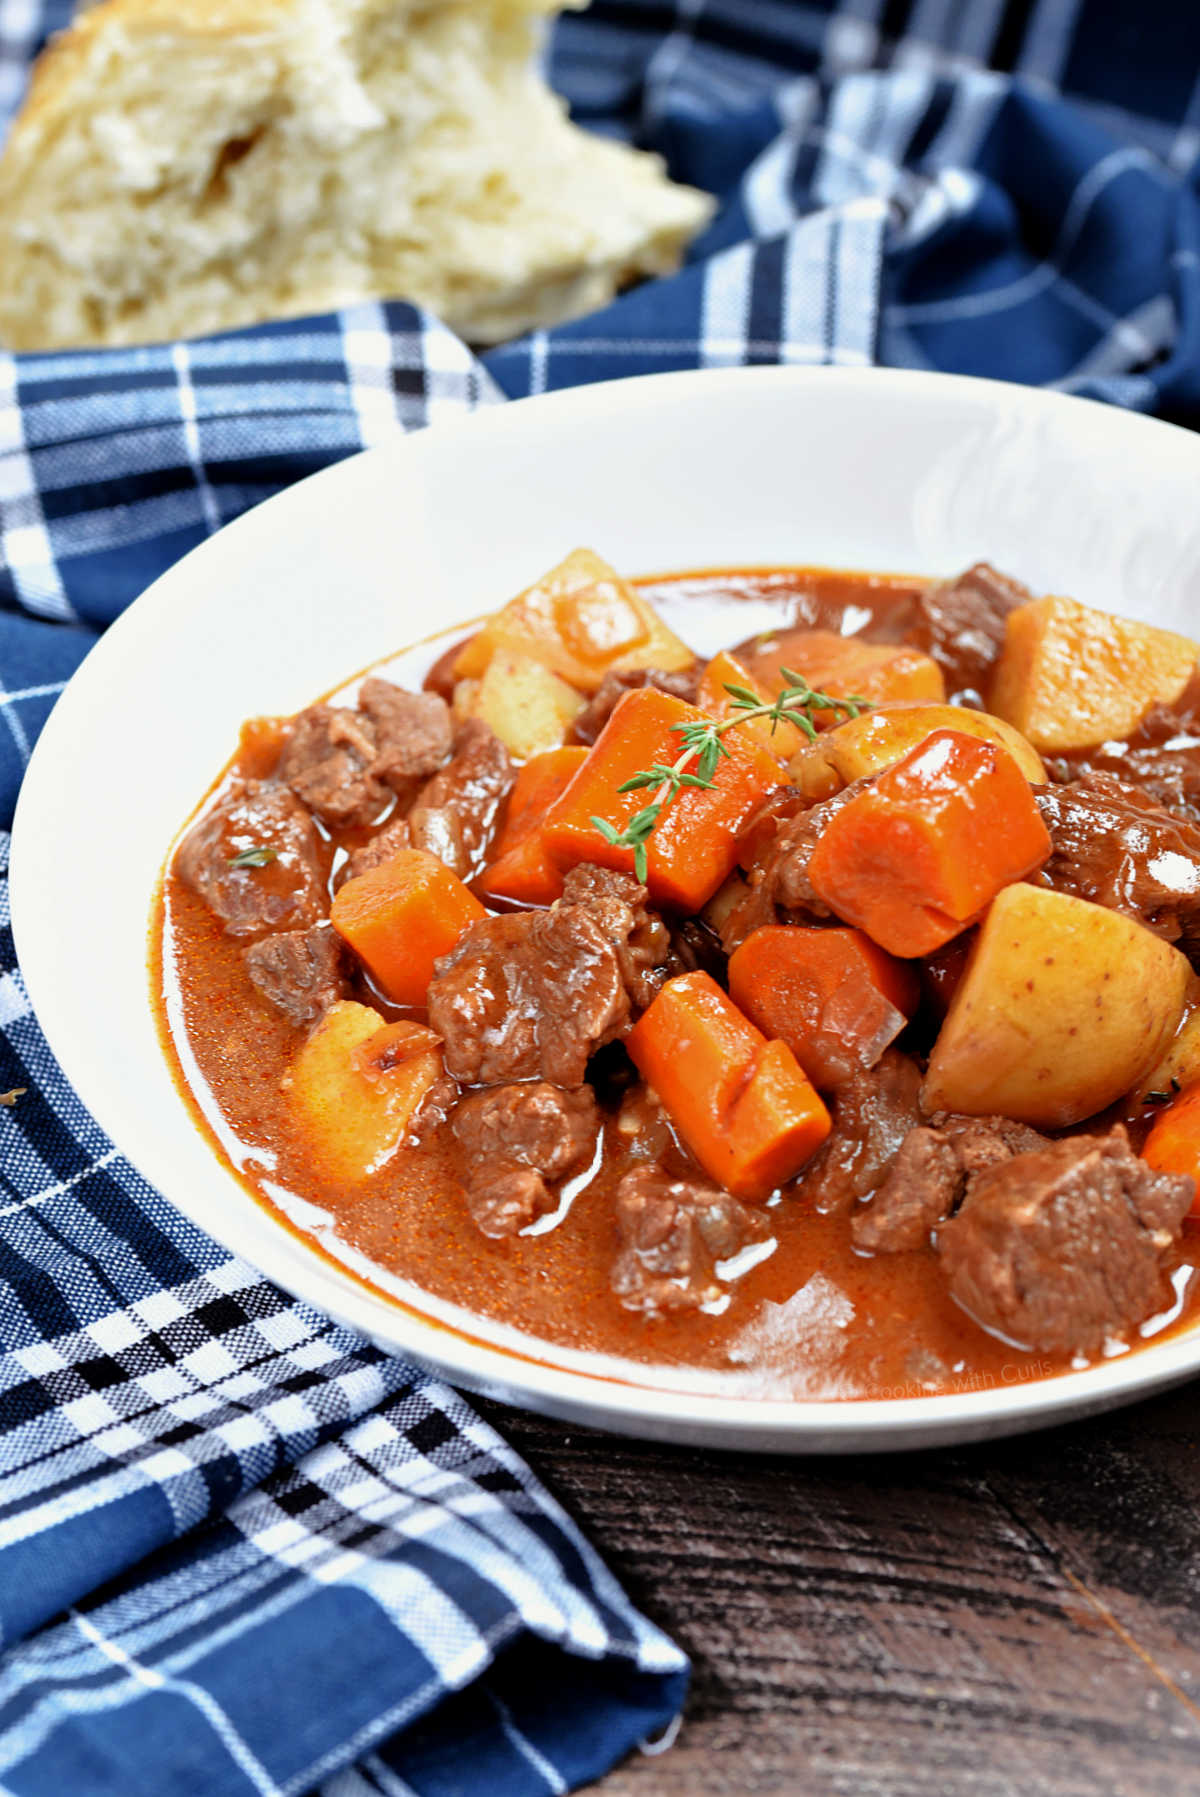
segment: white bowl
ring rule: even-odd
[[[629,1433],[746,1448],[820,1451],[901,1447],[998,1435],[1107,1407],[1200,1370],[1200,1329],[1082,1372],[947,1396],[883,1401],[789,1402],[693,1395],[526,1359],[439,1324],[367,1288],[276,1222],[212,1154],[176,1088],[159,1045],[147,990],[147,916],[167,845],[231,752],[243,716],[293,711],[370,661],[500,603],[578,543],[592,544],[628,573],[723,565],[811,564],[947,574],[985,556],[1036,588],[1194,630],[1200,589],[1200,442],[1183,431],[1091,403],[1014,386],[904,372],[759,368],[666,375],[584,388],[518,403],[384,445],[302,483],[234,523],[160,579],[106,634],[65,691],[42,734],[24,784],[15,831],[11,894],[20,957],[36,1013],[68,1077],[120,1150],[193,1221],[292,1292],[466,1387],[538,1410]]]

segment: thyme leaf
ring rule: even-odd
[[[277,850],[268,846],[251,846],[228,858],[228,865],[232,868],[256,868],[266,866],[277,859]]]

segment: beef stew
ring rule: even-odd
[[[983,564],[950,582],[805,569],[719,571],[631,582],[579,551],[466,639],[419,644],[293,719],[255,720],[169,862],[161,887],[160,1026],[198,1120],[259,1199],[413,1304],[543,1360],[582,1354],[628,1378],[774,1397],[888,1397],[1009,1384],[1124,1352],[1195,1317],[1200,1119],[1186,1101],[1200,1077],[1200,847],[1194,644],[1029,591]]]

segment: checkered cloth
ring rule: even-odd
[[[1049,384],[1200,424],[1200,7],[1177,0],[601,0],[557,28],[551,70],[582,123],[659,148],[676,174],[718,193],[721,209],[680,275],[633,291],[598,315],[473,358],[444,328],[401,302],[145,351],[0,358],[0,823],[49,706],[95,636],[156,575],[222,524],[291,481],[388,434],[510,396],[646,370],[761,362],[904,363]],[[676,1714],[686,1672],[679,1652],[637,1615],[571,1524],[514,1455],[451,1392],[285,1297],[197,1232],[139,1180],[64,1085],[29,1012],[7,933],[0,944],[0,1090],[25,1089],[0,1115],[0,1792],[42,1797],[267,1793],[544,1793],[583,1783]],[[65,17],[61,0],[0,0],[0,114],[17,102],[32,52]]]

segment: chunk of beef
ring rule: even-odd
[[[727,916],[721,928],[721,943],[729,954],[757,927],[782,921],[808,922],[827,920],[833,915],[809,882],[808,867],[815,846],[830,819],[868,783],[869,778],[852,783],[829,798],[812,805],[793,787],[773,796],[743,834],[741,844],[748,894]]]
[[[918,1126],[907,1133],[883,1182],[867,1206],[851,1218],[851,1234],[856,1247],[874,1253],[906,1252],[927,1245],[933,1228],[953,1212],[974,1175],[1023,1153],[1035,1152],[1049,1145],[1048,1139],[1022,1124],[1000,1116],[972,1117],[941,1113],[935,1115],[931,1127]]]
[[[1070,783],[1092,775],[1114,774],[1126,788],[1134,787],[1187,825],[1200,827],[1200,736],[1179,738],[1181,746],[1172,748],[1101,747],[1069,757],[1043,757],[1047,772],[1056,784]]]
[[[474,718],[462,726],[455,739],[453,760],[427,783],[418,795],[409,816],[413,846],[439,856],[461,879],[469,878],[481,865],[499,822],[501,809],[513,786],[516,774],[507,749],[486,723]]]
[[[1096,1353],[1108,1339],[1125,1336],[1164,1305],[1169,1290],[1164,1275],[1196,1187],[1191,1177],[1158,1174],[1132,1153],[1125,1131],[1119,1125],[1102,1137],[1077,1137],[1054,1142],[1036,1152],[1017,1155],[974,1176],[959,1212],[938,1230],[937,1246],[954,1297],[984,1326],[1028,1348],[1058,1353]]]
[[[1126,741],[1106,743],[1069,755],[1045,759],[1050,779],[1062,783],[1078,780],[1088,772],[1111,773],[1192,825],[1200,825],[1200,676],[1198,672],[1175,704],[1152,706]]]
[[[763,882],[771,887],[774,901],[783,910],[825,919],[832,915],[811,886],[808,876],[808,865],[817,842],[831,819],[867,782],[858,780],[830,798],[822,801],[784,825],[777,837]]]
[[[437,771],[450,756],[452,745],[451,713],[444,699],[432,692],[411,693],[381,678],[372,676],[362,683],[357,703],[373,727],[376,752],[372,772],[396,790],[406,791],[411,780],[427,777]]]
[[[411,830],[407,817],[397,812],[380,828],[372,834],[362,846],[350,852],[341,875],[342,880],[355,878],[390,859],[398,852],[412,846]]]
[[[1036,802],[1053,841],[1053,854],[1042,875],[1058,891],[1094,902],[1132,917],[1168,941],[1176,941],[1200,909],[1200,829],[1164,809],[1144,792],[1106,772],[1089,772],[1073,783],[1038,789]]]
[[[321,819],[334,828],[369,824],[379,814],[391,795],[375,774],[376,745],[373,725],[357,711],[346,708],[317,705],[302,712],[291,722],[277,768],[277,776]]]
[[[856,1247],[874,1253],[893,1253],[917,1249],[927,1244],[932,1228],[949,1214],[961,1190],[964,1174],[952,1144],[936,1130],[919,1126],[909,1130],[897,1150],[890,1171],[868,1207],[851,1218],[851,1236]]]
[[[977,563],[953,580],[932,585],[916,598],[906,641],[938,661],[946,677],[947,691],[952,697],[982,703],[1004,643],[1006,619],[1010,611],[1034,598],[1030,590],[985,563]]]
[[[278,932],[249,945],[242,953],[249,979],[266,1000],[298,1027],[316,1020],[332,1005],[348,995],[345,946],[334,930],[327,925],[317,925],[305,930]]]
[[[482,1162],[509,1160],[535,1167],[548,1178],[565,1174],[592,1155],[599,1125],[596,1101],[589,1087],[567,1092],[541,1081],[499,1086],[467,1096],[457,1107],[451,1123],[455,1138],[472,1159]]]
[[[670,929],[670,974],[703,971],[722,985],[727,984],[728,958],[719,932],[701,917],[689,917],[677,920]]]
[[[906,1135],[922,1121],[919,1108],[920,1070],[912,1059],[896,1049],[888,1049],[873,1069],[857,1071],[837,1089],[832,1098],[833,1127],[828,1138],[803,1175],[803,1191],[821,1212],[842,1210],[881,1186]]]
[[[483,1235],[495,1239],[515,1235],[554,1207],[554,1201],[540,1173],[532,1167],[511,1163],[499,1164],[489,1172],[479,1168],[464,1184],[467,1208],[472,1220]]]
[[[967,1178],[1019,1155],[1039,1151],[1049,1145],[1050,1139],[1024,1123],[1001,1116],[967,1116],[955,1113],[937,1112],[930,1123],[950,1141]]]
[[[545,1181],[563,1176],[585,1164],[593,1152],[600,1127],[596,1101],[588,1086],[568,1093],[542,1081],[501,1086],[465,1097],[451,1116],[451,1128],[461,1151],[468,1208],[481,1232],[493,1238],[515,1233],[555,1206],[556,1200]]]
[[[301,928],[316,922],[329,909],[324,848],[307,811],[287,787],[265,781],[236,782],[202,817],[181,843],[174,862],[178,875],[224,922],[228,934],[249,937],[271,930]],[[259,851],[271,855],[263,864],[236,864],[239,857]]]
[[[764,1219],[717,1186],[696,1178],[675,1179],[658,1166],[640,1165],[625,1173],[618,1185],[614,1202],[622,1245],[612,1270],[612,1289],[624,1308],[651,1316],[700,1307],[721,1294],[714,1263],[733,1257],[751,1243],[765,1239],[769,1229]]]
[[[752,884],[748,882],[746,893],[726,914],[720,925],[719,936],[721,947],[727,957],[732,955],[736,950],[756,929],[778,924],[781,920],[773,898],[771,884],[765,880]]]
[[[679,671],[652,669],[611,672],[605,675],[600,686],[587,705],[575,718],[573,726],[574,741],[590,745],[595,741],[621,698],[629,691],[650,687],[691,702],[696,698],[700,672],[698,663],[694,669]]]
[[[614,1127],[614,1137],[618,1152],[631,1163],[640,1162],[666,1163],[678,1157],[681,1167],[690,1164],[690,1156],[679,1147],[671,1119],[658,1096],[651,1087],[638,1079],[625,1093],[621,1100]]]
[[[579,906],[589,912],[615,950],[633,1011],[638,1014],[650,1004],[665,979],[671,943],[670,933],[659,915],[647,907],[648,889],[628,874],[589,864],[579,864],[565,875],[562,907]]]
[[[567,1089],[583,1084],[589,1055],[624,1031],[630,1016],[630,1004],[617,952],[588,908],[577,906],[486,917],[468,928],[452,951],[437,962],[427,995],[430,1023],[443,1039],[445,1063],[451,1075],[469,1084],[502,1084],[513,1080],[544,1079]]]

